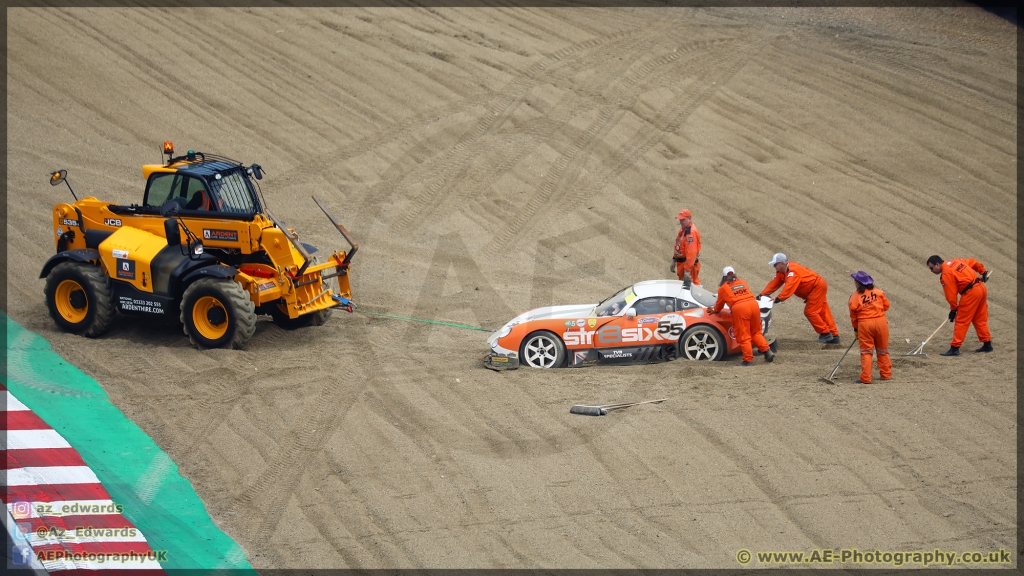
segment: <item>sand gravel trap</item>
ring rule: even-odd
[[[736,567],[737,550],[1016,550],[1017,32],[1013,25],[977,8],[876,9],[502,8],[194,9],[7,9],[8,313],[101,383],[116,404],[174,458],[222,528],[245,548],[254,567]],[[976,257],[998,273],[989,284],[994,354],[939,358],[952,333],[948,326],[928,345],[929,360],[897,360],[893,382],[858,387],[855,351],[841,366],[836,387],[819,382],[846,348],[822,350],[795,299],[777,309],[778,360],[741,371],[728,362],[495,373],[482,368],[486,333],[340,312],[324,326],[286,333],[264,318],[245,351],[194,350],[179,327],[125,318],[95,341],[57,332],[44,307],[39,269],[54,250],[49,209],[71,195],[46,183],[48,171],[66,167],[76,192],[123,204],[141,201],[141,164],[158,162],[162,141],[264,165],[263,189],[272,210],[311,244],[346,247],[309,197],[316,192],[360,242],[351,284],[362,309],[494,328],[532,306],[596,301],[630,282],[666,276],[679,208],[689,207],[703,236],[706,285],[728,264],[758,287],[770,279],[769,257],[780,250],[825,276],[844,341],[852,336],[845,307],[856,269],[868,270],[889,296],[893,352],[901,355],[930,334],[946,314],[937,279],[923,265],[928,255]],[[664,398],[669,401],[619,410],[600,418],[569,415],[569,406]]]

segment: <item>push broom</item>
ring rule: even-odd
[[[639,402],[601,405],[599,406],[575,405],[570,409],[570,413],[575,414],[597,416],[601,416],[606,415],[609,410],[650,403],[659,403],[668,399],[664,399],[643,401]]]
[[[929,356],[922,351],[924,347],[930,340],[948,321],[944,320],[942,322],[930,336],[924,341],[915,348],[902,356],[907,357],[919,357],[926,358]]]
[[[854,344],[858,342],[858,339],[854,338],[851,342],[849,346],[828,376],[823,376],[819,378],[821,380],[829,384],[835,384],[834,379],[836,373],[841,363],[845,357],[852,348]]]

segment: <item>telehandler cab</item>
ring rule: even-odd
[[[39,277],[46,279],[44,294],[49,313],[60,329],[94,338],[108,330],[116,312],[167,318],[179,312],[183,329],[195,346],[242,348],[255,332],[257,314],[269,314],[275,323],[287,329],[323,324],[335,307],[353,310],[348,269],[358,246],[314,194],[313,199],[347,241],[351,250],[333,252],[322,263],[313,255],[318,249],[302,242],[267,210],[259,185],[264,170],[257,164],[247,166],[223,157],[191,151],[175,158],[172,142],[163,143],[166,163],[142,166],[146,186],[142,204],[115,205],[90,197],[79,200],[66,179],[66,169],[51,174],[50,185],[67,184],[76,202],[58,204],[52,209],[56,254],[46,262]]]

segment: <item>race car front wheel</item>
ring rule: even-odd
[[[686,330],[680,339],[679,352],[681,356],[691,360],[719,360],[725,355],[726,347],[724,338],[715,328],[705,325],[695,325]]]
[[[539,331],[531,334],[525,339],[521,347],[520,354],[521,362],[530,367],[546,369],[562,366],[566,356],[566,350],[563,342],[558,336],[548,331]]]

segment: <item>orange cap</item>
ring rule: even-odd
[[[692,218],[692,213],[687,209],[682,209],[678,214],[676,218],[680,220],[684,218]]]

